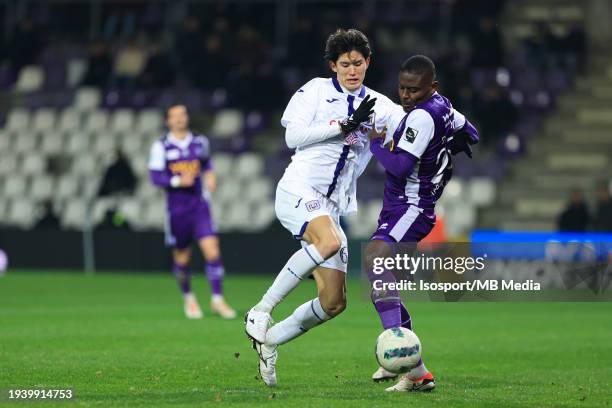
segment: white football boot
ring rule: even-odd
[[[426,375],[418,379],[414,380],[410,379],[407,375],[402,376],[398,382],[398,383],[393,386],[386,389],[385,391],[390,392],[398,392],[419,391],[423,391],[425,392],[433,390],[436,386],[434,378],[431,373],[427,373]]]
[[[254,308],[250,309],[245,316],[245,329],[247,336],[256,342],[261,344],[265,343],[266,334],[271,322],[271,317],[270,313],[255,310]]]
[[[196,296],[192,293],[189,293],[184,296],[184,308],[185,316],[189,319],[200,319],[203,317],[203,313],[198,303]]]
[[[253,341],[253,347],[257,352],[259,356],[259,371],[261,378],[266,385],[270,387],[275,387],[277,384],[276,371],[275,367],[278,355],[277,346],[269,346]]]
[[[221,318],[226,319],[232,319],[236,318],[236,311],[230,307],[228,303],[222,298],[212,299],[210,307],[213,314],[218,314]]]
[[[388,371],[382,367],[379,367],[376,371],[372,376],[372,380],[376,382],[379,382],[394,379],[397,377],[397,374]]]

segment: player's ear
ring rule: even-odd
[[[371,56],[368,56],[370,57],[366,58],[365,62],[366,70],[367,70],[370,64],[371,60]]]
[[[439,89],[439,82],[434,80],[432,84],[432,89],[437,92]]]
[[[331,61],[329,61],[329,66],[332,71],[337,73],[337,67],[335,62]]]

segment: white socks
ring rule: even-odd
[[[255,306],[255,310],[270,313],[274,307],[278,305],[303,279],[307,277],[311,270],[320,264],[325,261],[319,253],[315,246],[311,244],[299,250],[293,254],[276,278],[259,303]]]
[[[413,379],[419,379],[426,375],[429,372],[426,367],[424,363],[421,362],[421,364],[411,370],[406,374],[408,378]]]
[[[318,298],[316,298],[298,307],[289,317],[278,323],[267,331],[265,344],[269,346],[276,346],[287,342],[301,335],[310,329],[332,318],[324,311]]]

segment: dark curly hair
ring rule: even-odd
[[[324,57],[328,61],[335,63],[342,54],[353,51],[358,51],[367,59],[372,54],[368,38],[360,31],[356,29],[349,29],[347,30],[339,29],[327,38]]]

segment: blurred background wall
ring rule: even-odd
[[[97,267],[105,269],[162,269],[170,263],[169,251],[163,251],[164,193],[150,185],[146,174],[149,145],[164,134],[164,108],[173,103],[185,103],[191,112],[192,128],[210,137],[219,188],[212,201],[228,269],[263,273],[277,268],[275,259],[262,259],[260,265],[242,265],[248,252],[272,247],[284,257],[296,244],[275,219],[273,201],[274,187],[291,157],[279,119],[292,93],[311,77],[330,75],[322,56],[326,37],[338,27],[358,27],[370,37],[374,54],[365,84],[395,99],[398,65],[411,54],[425,53],[436,61],[442,92],[479,127],[483,140],[472,160],[462,155],[455,157],[454,175],[437,208],[447,239],[466,239],[474,230],[527,231],[612,231],[610,208],[612,97],[612,58],[605,48],[610,42],[611,7],[606,0],[520,0],[302,1],[298,0],[224,1],[57,0],[51,1],[3,0],[0,6],[0,245],[13,267],[82,268],[89,248],[94,250]],[[373,160],[359,185],[360,213],[344,219],[350,238],[365,239],[373,232],[381,205],[383,171]]]

